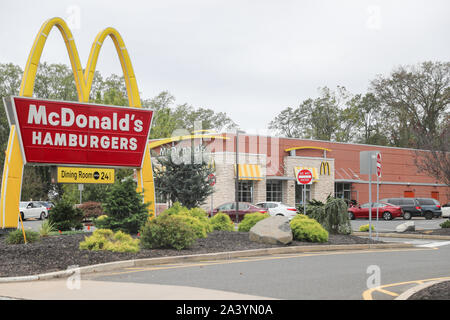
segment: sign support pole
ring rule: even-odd
[[[379,204],[378,206],[379,198],[379,176],[377,173],[377,201],[376,199],[377,203],[377,208],[376,225],[376,240],[378,240],[378,232],[379,216]]]
[[[369,214],[369,239],[372,240],[372,155],[369,155]]]

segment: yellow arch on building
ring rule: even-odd
[[[92,45],[87,65],[84,74],[77,49],[72,33],[62,18],[56,17],[45,21],[38,32],[29,55],[24,72],[19,93],[20,96],[31,97],[33,94],[35,79],[39,63],[48,35],[53,28],[57,27],[61,34],[65,43],[73,72],[79,100],[81,102],[88,102],[99,53],[104,40],[109,36],[114,43],[122,68],[126,84],[130,107],[141,107],[140,98],[137,83],[129,55],[121,35],[113,28],[106,28],[97,35]],[[5,228],[16,228],[18,223],[19,205],[24,164],[15,127],[12,124],[7,148],[1,187],[0,212],[0,227]],[[138,182],[138,191],[143,192],[145,202],[151,202],[149,209],[151,214],[155,214],[155,200],[153,176],[149,148],[147,143],[142,169],[137,170]]]

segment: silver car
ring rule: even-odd
[[[29,218],[37,218],[41,220],[42,220],[48,217],[48,213],[47,208],[38,202],[28,201],[21,202],[19,204],[19,208],[22,219],[23,220],[25,220]]]

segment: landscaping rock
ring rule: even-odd
[[[249,232],[249,240],[256,242],[270,244],[287,244],[291,243],[293,239],[293,235],[290,226],[288,218],[280,216],[276,216],[274,217],[270,217],[260,221],[251,228]]]
[[[409,222],[404,223],[397,226],[396,228],[396,232],[401,233],[408,231],[415,231],[415,223],[413,221],[409,221]]]

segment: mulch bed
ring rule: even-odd
[[[408,300],[450,300],[450,281],[446,281],[429,287],[418,292],[411,296]]]
[[[65,270],[70,266],[85,266],[116,261],[171,256],[200,254],[277,247],[284,245],[274,245],[262,244],[250,241],[248,233],[242,232],[213,231],[204,239],[198,239],[191,248],[178,251],[174,249],[142,249],[137,253],[119,253],[107,251],[95,251],[79,250],[79,242],[83,241],[85,236],[89,236],[92,233],[54,236],[43,238],[39,242],[24,244],[9,245],[5,243],[5,236],[0,237],[0,277],[24,276]],[[351,235],[329,235],[329,241],[320,245],[355,244],[381,243],[381,241],[376,241]],[[319,245],[315,243],[294,241],[289,246],[296,246]]]

